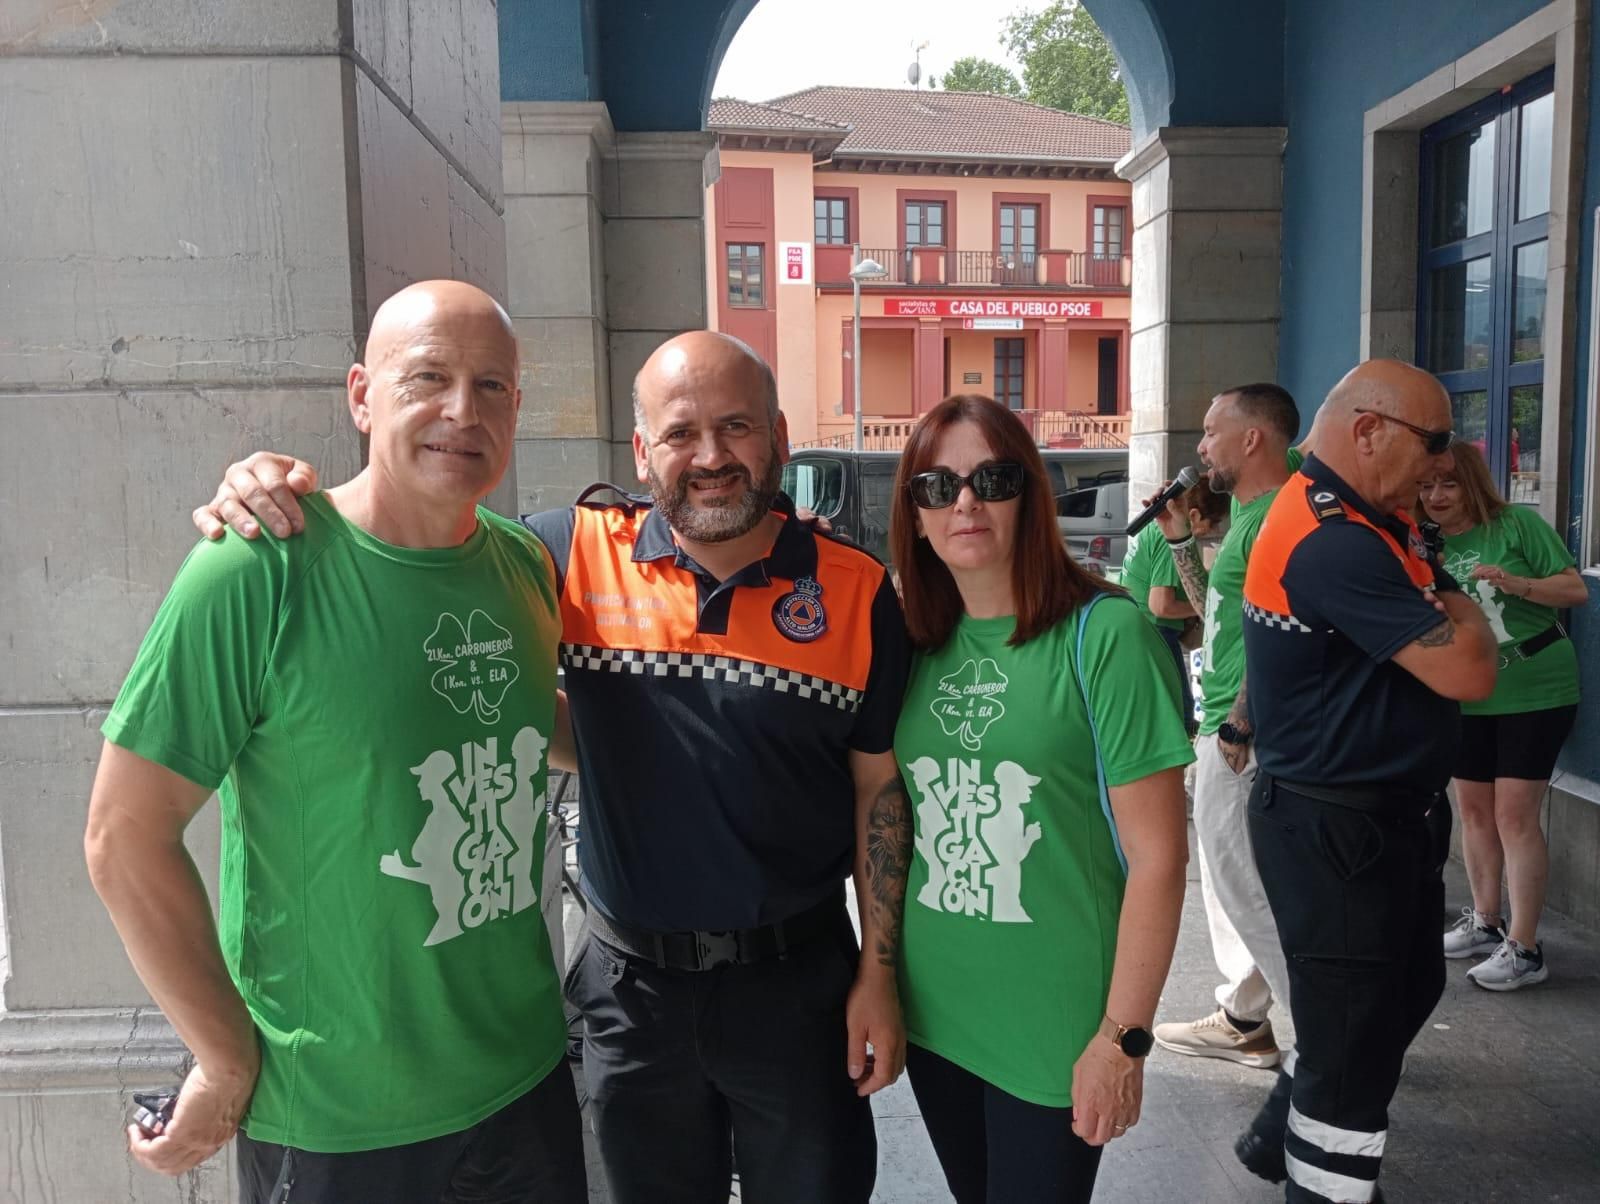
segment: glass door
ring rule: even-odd
[[[1418,362],[1439,377],[1451,394],[1455,428],[1460,438],[1483,450],[1497,484],[1510,500],[1531,505],[1539,503],[1542,461],[1543,351],[1553,113],[1553,74],[1549,69],[1434,125],[1422,135],[1418,340]]]

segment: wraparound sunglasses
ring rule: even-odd
[[[964,487],[970,485],[976,497],[984,502],[1004,502],[1018,497],[1023,489],[1024,467],[1018,462],[998,462],[977,467],[970,475],[963,477],[947,469],[937,469],[913,475],[908,482],[908,489],[915,505],[922,509],[944,509],[955,503]]]
[[[1436,456],[1444,454],[1455,442],[1455,434],[1453,430],[1436,430],[1419,426],[1394,416],[1374,410],[1356,406],[1354,412],[1373,416],[1402,426],[1419,436],[1422,440],[1427,454]]]

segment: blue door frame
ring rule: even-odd
[[[1452,395],[1481,390],[1487,394],[1485,445],[1490,472],[1503,494],[1509,496],[1512,419],[1510,397],[1513,388],[1544,383],[1543,358],[1512,363],[1515,254],[1518,248],[1548,237],[1548,212],[1516,222],[1517,166],[1520,147],[1520,106],[1553,90],[1554,70],[1550,67],[1425,129],[1420,140],[1419,245],[1416,363],[1430,364],[1432,272],[1488,255],[1491,279],[1489,361],[1485,368],[1434,372]],[[1431,247],[1435,182],[1433,167],[1434,150],[1441,142],[1493,120],[1495,167],[1493,220],[1489,231],[1437,247]],[[1556,469],[1545,463],[1545,451],[1541,446],[1540,474]]]

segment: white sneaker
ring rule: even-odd
[[[1505,938],[1505,933],[1488,922],[1487,918],[1470,907],[1462,909],[1461,917],[1443,935],[1443,956],[1452,959],[1459,959],[1491,953]]]
[[[1488,959],[1468,971],[1467,977],[1478,986],[1488,990],[1505,992],[1544,982],[1548,977],[1548,969],[1542,954],[1542,944],[1537,944],[1531,949],[1506,937]]]
[[[1192,1022],[1169,1022],[1156,1025],[1153,1032],[1156,1044],[1173,1052],[1193,1056],[1218,1057],[1252,1067],[1269,1068],[1278,1065],[1281,1059],[1281,1052],[1276,1044],[1270,1022],[1265,1021],[1247,1033],[1238,1031],[1228,1020],[1224,1009],[1219,1008],[1216,1012]]]

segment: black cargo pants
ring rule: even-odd
[[[855,978],[858,951],[842,901],[836,928],[768,960],[695,971],[659,967],[650,960],[621,952],[590,932],[568,970],[565,990],[585,1020],[584,1065],[592,1118],[613,1202],[617,1204],[726,1204],[735,1153],[745,1204],[867,1204],[876,1177],[876,1139],[870,1106],[847,1076],[846,998]]]
[[[1387,1108],[1399,1081],[1404,1053],[1440,998],[1445,980],[1440,931],[1443,902],[1442,866],[1448,843],[1448,826],[1440,827],[1440,811],[1425,817],[1425,801],[1396,790],[1392,805],[1364,809],[1313,798],[1263,773],[1258,776],[1249,802],[1249,829],[1254,854],[1287,961],[1297,1054],[1286,1145],[1288,1201],[1371,1201],[1387,1134]]]

